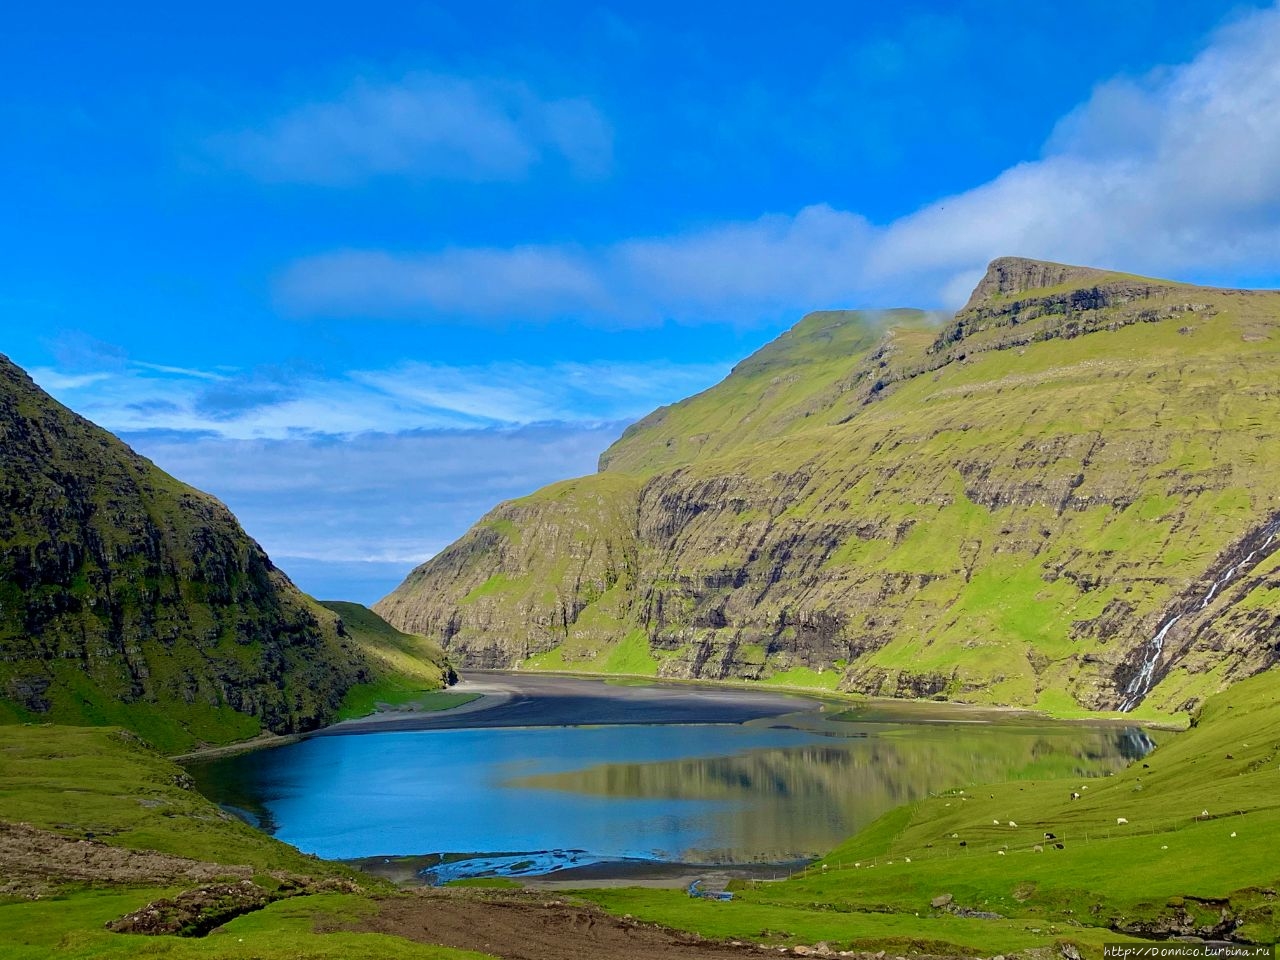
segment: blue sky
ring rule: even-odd
[[[0,210],[0,348],[62,401],[114,431],[174,474],[221,497],[301,586],[322,596],[374,600],[498,501],[585,471],[627,421],[714,383],[736,361],[814,308],[959,305],[991,257],[1017,253],[1218,284],[1277,286],[1280,260],[1280,11],[1270,5],[1160,2],[809,4],[374,3],[52,4],[6,12],[0,39]]]

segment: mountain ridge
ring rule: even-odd
[[[341,618],[298,590],[218,499],[175,480],[106,431],[57,403],[6,357],[0,356],[0,722],[118,723],[136,730],[164,749],[183,750],[201,742],[221,742],[253,736],[264,727],[280,734],[310,729],[334,717],[351,688],[374,681],[391,669],[368,638],[348,631]]]
[[[499,506],[375,607],[393,624],[434,637],[470,664],[636,672],[679,677],[770,679],[889,695],[976,699],[1069,711],[1119,707],[1162,622],[1240,560],[1280,507],[1264,463],[1280,454],[1273,381],[1280,365],[1280,294],[1222,290],[1081,267],[1004,257],[994,262],[965,308],[940,327],[921,311],[817,312],[739,364],[721,384],[637,421],[601,456],[601,472]],[[1275,555],[1267,550],[1168,635],[1150,702],[1165,709],[1190,707],[1215,689],[1276,662]]]

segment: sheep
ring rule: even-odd
[[[1056,842],[1054,845],[1055,849],[1064,850],[1065,848],[1064,844],[1060,842]]]
[[[1008,820],[1008,826],[1012,828],[1016,828],[1018,826],[1016,822],[1012,820]]]
[[[1077,800],[1081,798],[1081,794],[1073,790],[1070,795],[1070,800]]]
[[[1117,817],[1117,825],[1126,825],[1130,822],[1126,818],[1122,817]]]
[[[1042,845],[1038,844],[1032,846],[1033,852],[1042,853],[1044,849]]]
[[[999,825],[1000,821],[997,819],[993,819],[993,825]]]
[[[997,850],[997,855],[1004,856],[1006,851],[1002,850]]]
[[[1043,836],[1046,841],[1051,841],[1057,839],[1056,835],[1050,832],[1045,832]]]

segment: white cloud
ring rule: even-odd
[[[561,363],[544,366],[510,362],[465,367],[408,362],[383,370],[356,370],[334,377],[304,368],[270,367],[210,378],[199,371],[128,360],[115,370],[70,374],[49,367],[31,370],[33,378],[62,401],[94,421],[122,434],[161,431],[203,435],[229,440],[281,439],[311,435],[339,436],[432,429],[507,428],[549,421],[598,423],[634,419],[655,407],[706,388],[729,372],[729,362]]]
[[[341,585],[343,577],[371,577],[385,594],[412,565],[423,561],[466,531],[467,527],[501,500],[525,495],[552,481],[593,472],[599,455],[621,431],[622,423],[543,425],[501,430],[436,431],[367,434],[339,441],[316,438],[241,440],[173,438],[150,433],[124,436],[134,447],[170,473],[223,499],[245,527],[303,588],[330,595],[371,601],[382,594],[362,583],[363,595]]]
[[[609,310],[609,297],[602,279],[575,250],[536,246],[507,249],[476,249],[448,250],[428,256],[395,256],[381,251],[341,251],[297,261],[277,280],[277,298],[288,311],[303,314],[334,311],[352,314],[371,312],[398,314],[426,309],[451,314],[490,316],[519,315],[531,319],[549,316],[566,304],[577,310]]]
[[[266,181],[340,185],[386,176],[477,182],[521,180],[540,163],[557,159],[581,177],[606,174],[612,162],[612,133],[606,120],[590,102],[581,98],[545,98],[520,83],[416,72],[390,84],[358,80],[335,99],[302,105],[255,129],[221,135],[210,142],[212,150],[229,162]]]
[[[689,231],[681,235],[632,239],[585,250],[557,245],[405,255],[359,253],[300,261],[284,274],[279,289],[283,301],[304,314],[341,315],[355,310],[458,320],[558,316],[605,324],[655,323],[665,319],[749,322],[817,308],[862,305],[954,306],[962,302],[987,261],[1001,255],[1023,255],[1175,277],[1189,274],[1226,281],[1277,268],[1280,226],[1280,10],[1254,12],[1217,32],[1195,60],[1138,78],[1119,77],[1098,87],[1088,101],[1060,120],[1041,157],[1009,168],[990,181],[884,225],[873,226],[858,214],[822,205]]]

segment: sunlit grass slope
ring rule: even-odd
[[[944,323],[917,311],[815,313],[741,364],[721,384],[634,424],[602,458],[602,471],[497,507],[463,538],[417,570],[377,609],[397,626],[436,638],[466,663],[724,679],[805,678],[815,684],[872,694],[1030,705],[1066,714],[1118,707],[1159,626],[1177,612],[1185,616],[1168,635],[1146,711],[1176,711],[1276,661],[1277,540],[1260,549],[1280,516],[1280,393],[1280,293],[1212,289],[1029,261],[997,261],[965,310]],[[1204,605],[1212,583],[1247,557],[1250,561]]]
[[[1280,672],[1273,670],[1237,684],[1206,702],[1194,727],[1119,774],[1105,778],[967,785],[891,811],[793,880],[744,886],[731,904],[694,902],[676,892],[604,891],[588,895],[609,909],[721,936],[795,942],[828,941],[833,947],[931,945],[984,955],[1070,940],[1096,956],[1099,944],[1123,939],[1117,931],[1159,936],[1200,931],[1259,944],[1280,940],[1280,862],[1274,854],[1280,831]],[[964,919],[962,910],[998,914],[1000,919]],[[950,895],[941,908],[931,904]]]
[[[215,865],[223,864],[230,880],[249,874],[261,885],[274,887],[273,874],[354,880],[370,893],[388,894],[378,881],[301,853],[230,816],[189,788],[181,768],[158,755],[135,737],[120,729],[43,726],[0,727],[0,823],[24,823],[64,837],[139,851],[151,851]],[[42,866],[51,878],[35,899],[19,885],[11,897],[0,896],[0,959],[159,957],[297,960],[304,958],[407,958],[453,960],[478,955],[414,944],[392,936],[316,932],[374,912],[375,906],[366,894],[326,893],[278,901],[259,911],[236,918],[201,940],[108,933],[104,924],[151,902],[195,885],[195,881],[162,883],[58,880],[60,875],[82,868],[78,848],[72,845],[62,861],[54,857]]]

